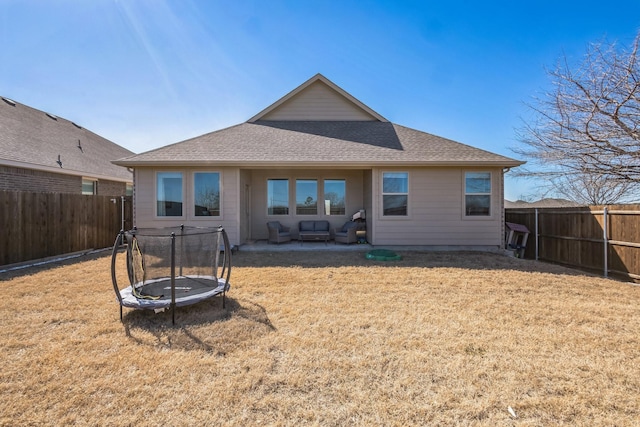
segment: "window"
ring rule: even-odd
[[[346,187],[345,180],[338,180],[332,179],[324,181],[324,191],[325,213],[327,215],[345,215],[346,210],[345,207],[345,201]]]
[[[491,172],[465,172],[465,216],[490,216],[491,194]]]
[[[220,174],[216,172],[203,172],[201,173],[194,173],[194,212],[195,216],[220,216]]]
[[[316,215],[318,210],[317,207],[317,180],[299,179],[296,182],[296,215]]]
[[[82,180],[82,194],[85,195],[93,195],[97,194],[97,181],[92,179],[84,178]]]
[[[183,189],[182,184],[183,180],[182,173],[178,172],[159,172],[157,175],[157,216],[162,217],[174,217],[183,215]]]
[[[408,172],[384,172],[383,177],[382,189],[383,195],[383,216],[408,216]]]
[[[133,194],[133,183],[126,183],[125,197],[126,196],[132,196]]]
[[[267,201],[268,215],[289,215],[289,183],[288,179],[269,179],[267,183],[268,190]]]

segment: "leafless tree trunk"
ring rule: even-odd
[[[575,70],[570,67],[566,58],[555,70],[548,72],[553,85],[553,90],[529,104],[534,119],[518,130],[517,136],[523,147],[515,148],[515,152],[530,159],[534,167],[516,173],[521,176],[546,177],[551,187],[572,200],[597,204],[610,203],[630,198],[637,200],[639,195],[632,193],[640,187],[640,64],[638,57],[640,38],[639,32],[629,50],[612,43],[601,43],[590,46],[584,60]]]

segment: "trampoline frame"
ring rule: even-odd
[[[167,230],[167,237],[171,237],[170,270],[170,277],[156,277],[144,281],[143,287],[164,282],[169,282],[170,292],[170,298],[162,297],[155,299],[149,299],[138,297],[136,290],[141,282],[135,283],[131,262],[132,258],[132,252],[131,242],[125,243],[126,237],[124,229],[119,232],[114,243],[112,254],[111,267],[112,283],[120,307],[120,320],[123,321],[123,307],[138,309],[163,310],[169,308],[172,312],[172,323],[175,324],[175,307],[191,305],[214,297],[222,294],[222,307],[226,309],[226,291],[230,289],[231,259],[231,247],[226,232],[222,226],[216,227],[186,227],[182,225],[178,227],[146,229],[152,230],[156,233],[160,230]],[[210,275],[206,276],[198,275],[182,275],[182,265],[176,265],[176,237],[183,238],[193,234],[218,234],[222,236],[222,245],[218,245],[215,256],[214,273],[220,273],[218,277]],[[127,288],[120,289],[117,281],[116,272],[118,249],[126,244],[126,252],[127,270],[130,284]],[[176,281],[181,282],[189,280],[202,284],[196,292],[184,297],[176,296],[176,290],[181,288],[176,286]],[[145,231],[134,228],[127,232],[134,236],[143,235]],[[217,283],[216,287],[206,285],[202,282],[208,282]],[[220,263],[220,252],[224,254]],[[176,277],[176,267],[180,269]],[[157,237],[163,234],[152,234]],[[185,234],[185,230],[192,233]],[[180,232],[176,236],[176,231]]]

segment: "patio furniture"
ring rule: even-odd
[[[358,242],[358,238],[357,231],[365,230],[364,229],[365,226],[363,222],[348,221],[340,228],[334,229],[335,243],[339,242],[347,244],[354,243]]]
[[[272,222],[267,222],[267,226],[269,235],[268,240],[269,243],[274,243],[278,244],[282,242],[286,242],[291,241],[290,227],[283,226],[279,221],[270,221]]]
[[[329,221],[325,220],[307,220],[299,222],[299,238],[301,242],[308,241],[324,241],[326,244],[330,238],[330,226]]]
[[[530,233],[528,229],[525,225],[508,222],[505,222],[506,228],[507,229],[506,236],[506,246],[507,250],[513,251],[514,256],[518,258],[523,258],[526,248],[528,237]]]

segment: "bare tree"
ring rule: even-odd
[[[569,176],[553,178],[550,182],[552,185],[552,191],[561,196],[568,199],[581,204],[594,205],[602,205],[613,204],[633,200],[634,196],[633,192],[635,184],[631,182],[612,179],[601,175],[591,174],[575,174]]]
[[[640,66],[638,55],[640,44],[640,32],[630,48],[604,42],[591,45],[588,49],[583,62],[573,70],[565,56],[557,67],[548,73],[554,89],[528,105],[534,118],[517,131],[517,137],[524,147],[514,148],[515,152],[530,159],[534,167],[516,172],[518,176],[547,178],[550,187],[575,201],[597,204],[612,203],[627,199],[638,199],[637,191],[640,186]]]

